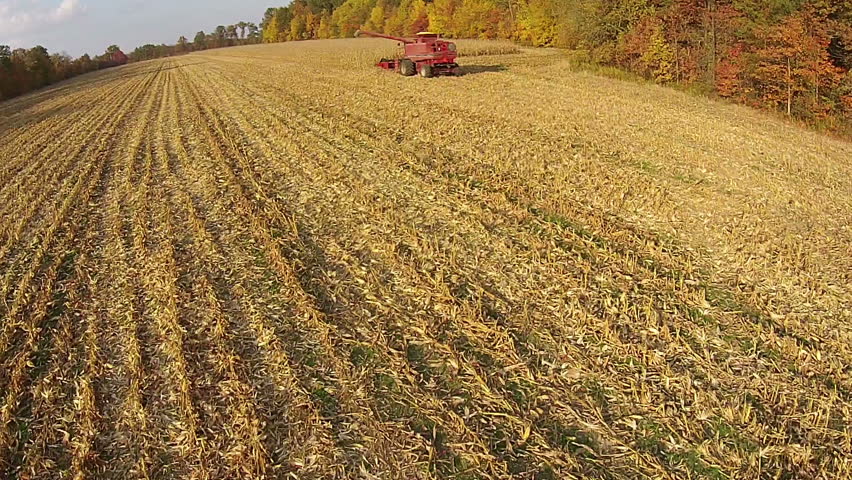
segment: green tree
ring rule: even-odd
[[[198,31],[194,38],[194,45],[196,50],[203,50],[207,48],[207,42],[206,44],[207,37],[204,31]]]
[[[260,40],[260,31],[258,27],[255,23],[248,22],[247,27],[248,32],[247,37],[251,42],[256,42]]]
[[[33,88],[39,88],[50,83],[53,73],[53,65],[50,59],[47,49],[42,46],[36,46],[26,51],[24,60],[26,69],[30,74],[33,80]]]
[[[13,65],[12,62],[12,52],[9,46],[5,45],[0,45],[0,100],[6,99],[14,95],[16,86],[11,77]]]
[[[11,48],[7,45],[0,45],[0,68],[7,68],[7,69],[11,67]]]
[[[213,35],[214,45],[212,45],[216,48],[226,45],[227,34],[227,30],[225,26],[220,25],[215,28]]]
[[[239,37],[237,30],[237,26],[235,25],[228,25],[226,28],[226,34],[225,32],[226,39],[227,39],[232,42],[238,39]]]
[[[311,11],[315,13],[330,12],[334,10],[344,3],[345,0],[306,0],[306,4]]]

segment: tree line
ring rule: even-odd
[[[139,61],[184,54],[196,51],[242,45],[260,43],[261,39],[260,30],[256,23],[241,21],[236,24],[224,26],[217,26],[210,34],[203,31],[198,31],[191,42],[186,36],[180,36],[174,45],[162,44],[158,45],[148,44],[138,47],[128,55],[131,61]]]
[[[5,45],[0,45],[0,100],[11,98],[44,86],[95,70],[112,67],[117,64],[114,55],[120,51],[118,46],[112,45],[101,55],[93,57],[85,54],[75,59],[63,53],[50,54],[46,48],[39,46],[27,49],[21,48],[13,49]]]
[[[756,107],[770,109],[832,130],[852,132],[852,0],[295,0],[288,6],[266,10],[261,26],[263,42],[349,37],[360,28],[396,35],[411,35],[427,29],[456,38],[509,39],[533,46],[570,48],[582,53],[589,62],[622,68],[660,83],[682,85]]]
[[[41,45],[27,49],[21,48],[13,49],[5,45],[0,45],[0,100],[8,99],[78,75],[118,65],[127,61],[132,62],[183,54],[194,51],[255,43],[259,43],[261,39],[260,29],[256,23],[242,21],[233,25],[218,26],[209,34],[199,30],[191,43],[185,36],[181,36],[174,45],[160,44],[161,45],[148,44],[138,47],[125,57],[118,46],[112,44],[103,54],[93,57],[87,54],[75,59],[64,53],[51,53]]]

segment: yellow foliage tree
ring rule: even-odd
[[[412,0],[402,0],[396,9],[388,17],[385,22],[385,33],[393,35],[407,35],[407,25],[412,6]],[[428,18],[428,10],[427,12],[427,20]]]
[[[380,32],[384,31],[384,26],[386,19],[386,6],[384,0],[379,0],[375,7],[371,11],[368,19],[364,27],[366,29],[371,31]]]
[[[308,11],[305,17],[305,39],[312,39],[317,38],[316,34],[318,27],[319,20],[319,16],[308,10]]]
[[[454,26],[455,11],[461,3],[461,0],[436,0],[428,6],[429,30],[449,36],[458,36]]]
[[[288,39],[292,41],[305,39],[306,27],[306,18],[302,15],[295,15],[291,21]]]
[[[262,41],[265,43],[274,43],[278,41],[278,35],[279,27],[276,15],[272,17],[262,31]]]
[[[522,6],[518,15],[516,28],[517,30],[516,37],[523,42],[531,44],[535,46],[552,46],[557,38],[557,24],[553,9],[552,0],[527,0]]]
[[[641,60],[655,80],[660,83],[665,83],[673,81],[675,72],[675,58],[673,49],[666,39],[663,30],[662,26],[658,26],[655,30],[650,39],[648,47],[642,56]]]
[[[412,35],[428,29],[429,25],[428,8],[423,0],[413,0],[411,3],[409,13],[406,24],[405,34]]]
[[[453,18],[454,30],[454,35],[458,37],[471,38],[496,38],[500,36],[502,23],[504,15],[504,11],[498,7],[494,0],[464,0],[455,10]]]
[[[338,35],[345,38],[353,36],[355,32],[366,23],[373,9],[376,5],[376,0],[347,0],[333,12],[332,19],[332,23]]]
[[[317,31],[317,38],[322,39],[328,39],[333,37],[332,27],[332,23],[331,14],[324,10],[320,17],[319,25]]]

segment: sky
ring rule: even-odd
[[[103,53],[109,45],[115,44],[128,53],[138,46],[149,43],[156,44],[164,43],[173,44],[181,34],[191,41],[199,30],[209,33],[218,25],[234,24],[242,20],[259,24],[267,7],[287,5],[289,0],[96,0],[0,0],[0,45],[9,45],[13,48],[42,45],[52,53],[63,52],[75,57],[87,53],[94,55]]]

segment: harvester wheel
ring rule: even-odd
[[[410,77],[416,75],[416,67],[413,61],[409,59],[402,59],[400,63],[400,73],[404,76]]]
[[[433,70],[431,65],[427,64],[423,64],[420,68],[420,73],[421,77],[426,78],[432,78],[433,76]]]

